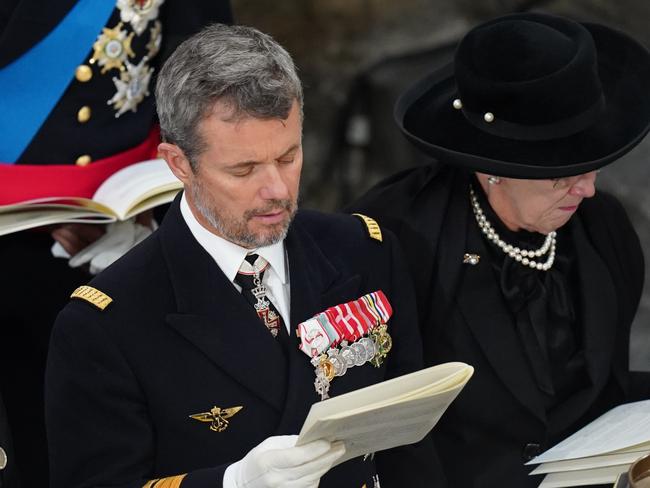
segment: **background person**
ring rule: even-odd
[[[229,1],[200,0],[190,3],[172,0],[94,2],[90,0],[46,2],[35,0],[3,0],[0,4],[0,113],[0,204],[8,203],[8,197],[37,198],[58,190],[65,196],[79,189],[96,188],[114,169],[155,156],[159,140],[151,85],[162,62],[181,40],[211,21],[233,22]],[[88,267],[70,268],[67,259],[55,258],[50,251],[56,239],[72,255],[104,236],[105,226],[68,224],[51,228],[26,231],[0,237],[0,263],[3,278],[0,284],[0,323],[3,327],[0,342],[0,386],[14,440],[16,457],[9,462],[17,463],[24,487],[45,487],[48,479],[43,403],[43,380],[48,342],[53,322],[75,288],[89,280]],[[131,244],[146,231],[130,223]]]

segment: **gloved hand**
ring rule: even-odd
[[[69,258],[69,265],[74,268],[89,263],[90,273],[95,274],[101,271],[124,254],[132,247],[152,233],[152,228],[136,223],[134,219],[108,224],[104,235],[71,257],[59,242],[55,242],[51,251],[54,256]]]
[[[342,442],[330,443],[324,440],[317,440],[296,448],[297,435],[269,437],[250,451],[244,458],[228,467],[224,477],[224,487],[233,484],[238,488],[316,488],[321,478],[346,451]]]

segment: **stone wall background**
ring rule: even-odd
[[[236,21],[241,24],[251,25],[271,34],[293,54],[305,86],[305,123],[304,134],[305,166],[303,175],[302,206],[335,211],[358,196],[379,179],[414,164],[426,164],[426,159],[406,143],[392,121],[392,106],[399,92],[419,76],[444,62],[453,52],[453,45],[468,28],[487,19],[515,11],[536,10],[568,16],[578,20],[604,23],[627,32],[650,48],[650,0],[398,0],[278,0],[271,2],[248,0],[232,0]],[[650,167],[650,136],[621,161],[605,169],[599,177],[599,187],[615,194],[623,201],[637,229],[647,256],[646,275],[650,277]],[[650,285],[646,285],[640,309],[634,324],[631,345],[631,368],[638,370],[650,370]]]

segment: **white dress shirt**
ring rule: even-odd
[[[237,273],[247,254],[256,253],[268,261],[269,265],[263,277],[263,282],[267,288],[267,297],[276,307],[281,315],[288,333],[290,333],[290,284],[288,264],[285,250],[284,241],[279,242],[270,246],[261,247],[256,249],[247,249],[214,234],[201,225],[192,212],[183,192],[180,204],[181,213],[193,236],[208,253],[237,290],[241,292],[241,287],[234,282]]]

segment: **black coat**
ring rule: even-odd
[[[455,488],[505,486],[510,487],[537,486],[540,478],[527,476],[529,469],[524,463],[613,406],[629,398],[628,346],[630,326],[639,301],[643,282],[643,258],[638,238],[620,204],[612,197],[603,193],[584,201],[563,232],[570,232],[573,242],[582,242],[577,249],[579,312],[582,322],[584,351],[590,387],[572,395],[552,413],[547,413],[514,326],[514,319],[507,307],[491,265],[485,240],[478,231],[469,203],[469,174],[447,167],[424,166],[402,172],[374,187],[350,208],[376,218],[395,232],[406,254],[415,284],[423,337],[425,366],[452,360],[463,361],[475,366],[475,375],[433,431],[434,441],[450,485]],[[463,253],[476,253],[483,257],[477,265],[463,264]]]
[[[159,230],[90,283],[115,300],[103,312],[84,301],[72,300],[58,317],[52,336],[46,378],[46,415],[53,488],[73,488],[79,486],[142,486],[148,479],[188,473],[182,487],[219,487],[225,468],[269,436],[298,433],[312,403],[318,400],[314,387],[314,370],[307,356],[297,349],[296,324],[327,308],[379,289],[383,290],[395,310],[388,327],[395,344],[385,364],[379,369],[367,364],[334,379],[329,393],[333,396],[421,368],[421,342],[417,330],[414,297],[393,235],[386,234],[383,243],[369,238],[360,220],[347,216],[328,216],[313,212],[299,212],[285,240],[289,263],[291,300],[291,342],[296,345],[287,355],[262,325],[254,311],[190,233],[175,202]],[[377,469],[383,486],[431,486],[439,474],[428,437],[421,444],[377,454],[373,461],[351,460],[330,471],[321,482],[322,487],[373,486],[371,478]],[[208,424],[189,419],[190,414],[243,405],[224,432],[211,431]]]

